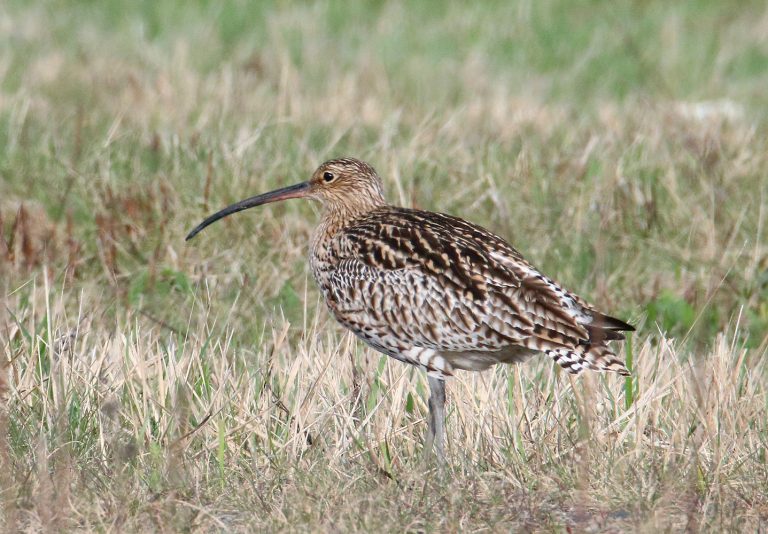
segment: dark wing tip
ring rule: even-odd
[[[635,328],[631,325],[617,318],[601,314],[596,316],[591,324],[598,327],[608,330],[621,331],[635,331]]]

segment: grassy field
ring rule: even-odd
[[[768,527],[768,90],[768,11],[763,1],[579,2],[552,0],[445,5],[441,2],[120,2],[9,0],[0,5],[0,463],[0,530],[130,532],[293,530],[304,531],[766,531]],[[212,227],[188,245],[182,238],[203,216],[237,199],[306,179],[321,161],[344,154],[368,160],[379,170],[392,203],[448,212],[471,219],[510,239],[537,267],[638,329],[622,348],[634,377],[592,376],[573,380],[542,357],[527,365],[458,376],[448,384],[448,464],[443,474],[422,463],[427,389],[424,375],[366,349],[330,319],[307,271],[307,239],[318,217],[316,205],[296,201],[242,213]]]

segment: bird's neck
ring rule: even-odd
[[[355,220],[378,208],[378,206],[340,206],[340,207],[329,205],[324,207],[323,214],[315,232],[316,236],[331,239],[334,235],[348,226]]]
[[[325,206],[323,212],[320,222],[316,227],[312,235],[310,249],[310,257],[313,264],[313,268],[317,267],[316,262],[322,263],[326,260],[328,256],[333,254],[332,245],[335,237],[346,228],[353,224],[355,220],[359,219],[376,210],[385,207],[385,203],[380,205],[362,207],[364,206],[349,207],[351,206],[335,207],[332,205]]]
[[[320,224],[332,232],[336,231],[348,225],[353,221],[387,205],[380,191],[375,191],[370,194],[360,194],[351,202],[347,199],[330,199],[324,203],[322,219]]]

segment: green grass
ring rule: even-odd
[[[319,530],[758,530],[768,523],[766,348],[768,344],[768,157],[767,12],[762,2],[501,2],[472,4],[431,2],[26,2],[11,0],[0,9],[0,363],[0,529],[100,531]],[[462,374],[449,385],[448,469],[440,476],[421,463],[427,388],[422,375],[363,347],[330,320],[308,273],[305,253],[318,208],[300,201],[271,206],[223,220],[188,245],[182,238],[203,216],[232,201],[306,178],[322,160],[341,154],[367,159],[380,171],[392,202],[465,216],[510,239],[535,265],[606,310],[638,326],[631,340],[632,379],[595,376],[572,380],[544,360],[476,375]]]

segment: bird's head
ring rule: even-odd
[[[325,162],[314,172],[310,181],[308,196],[321,202],[329,210],[341,210],[348,209],[356,211],[374,208],[384,204],[384,200],[381,180],[373,167],[362,161],[350,158],[342,158]]]
[[[362,214],[385,204],[381,180],[373,167],[366,163],[352,158],[340,158],[325,162],[314,172],[310,180],[249,198],[231,205],[209,216],[187,235],[187,241],[210,224],[233,213],[264,204],[295,198],[311,198],[322,203],[326,211],[343,213],[352,216]]]

